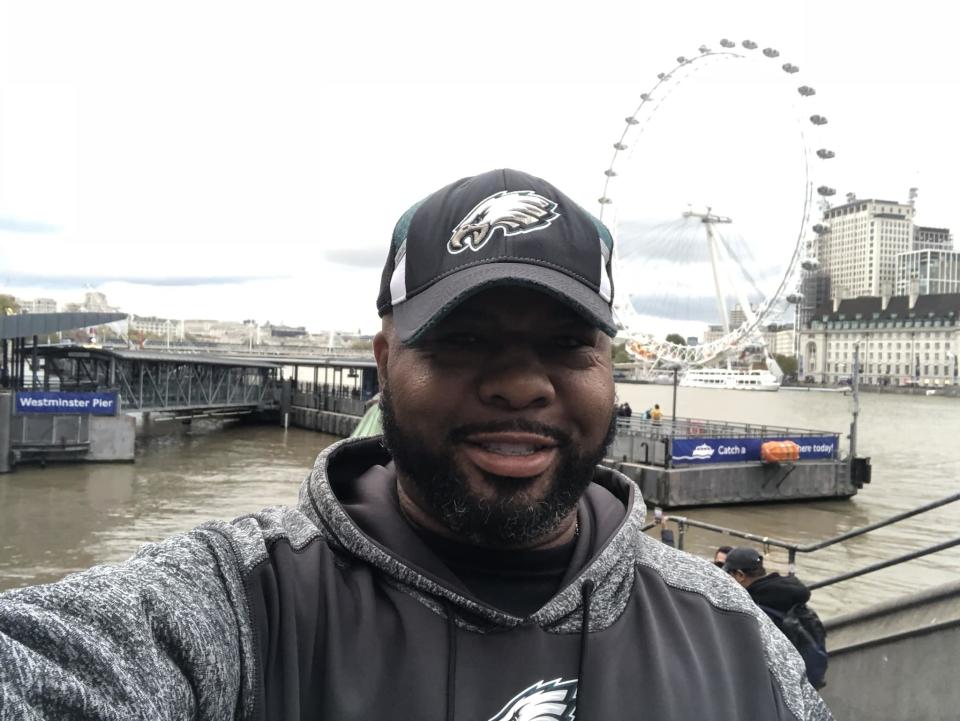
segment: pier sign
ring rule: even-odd
[[[671,458],[675,465],[696,464],[709,464],[754,461],[761,461],[761,446],[764,441],[792,441],[800,447],[800,460],[826,459],[836,457],[838,436],[834,435],[816,436],[764,438],[709,438],[701,437],[673,439],[671,446]]]
[[[118,394],[114,392],[73,392],[51,391],[21,391],[16,393],[16,413],[21,414],[83,414],[112,416],[117,414],[118,408]]]

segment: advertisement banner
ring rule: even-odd
[[[837,434],[824,436],[760,438],[677,438],[672,441],[672,460],[675,465],[728,463],[729,462],[761,461],[760,447],[764,441],[794,441],[800,448],[800,460],[826,459],[836,457],[838,440]]]
[[[116,415],[118,408],[118,394],[114,392],[73,392],[51,391],[21,391],[16,393],[16,413],[21,414],[86,414],[111,416]]]

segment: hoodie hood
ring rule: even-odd
[[[352,556],[381,570],[436,610],[452,604],[462,619],[483,627],[512,628],[526,621],[478,601],[436,560],[398,512],[395,497],[395,477],[390,456],[378,437],[361,439],[346,439],[330,446],[320,454],[300,494],[300,509],[314,520],[336,546]],[[589,620],[590,631],[608,627],[625,607],[634,572],[646,509],[630,479],[615,471],[599,465],[585,498],[605,498],[607,536],[599,542],[594,554],[548,603],[528,619],[543,628],[560,633],[580,630],[583,587],[589,580],[593,587]],[[619,519],[610,521],[610,511],[615,502]],[[372,495],[376,500],[389,502],[362,503]],[[370,508],[377,510],[372,518]]]

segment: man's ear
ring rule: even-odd
[[[389,355],[389,346],[390,344],[387,332],[383,330],[376,334],[373,340],[373,349],[378,371],[378,381],[381,392],[385,386],[387,375],[387,370]]]

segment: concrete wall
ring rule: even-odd
[[[292,406],[289,411],[289,423],[298,427],[344,437],[349,436],[360,422],[361,417],[356,415],[332,412],[297,406]]]
[[[90,461],[133,461],[135,450],[136,420],[133,416],[125,415],[120,415],[115,417],[103,416],[89,416],[89,450],[84,459]]]
[[[611,457],[603,463],[622,472],[637,483],[647,503],[668,508],[746,502],[791,501],[807,498],[851,497],[857,491],[849,479],[849,466],[845,463],[830,461],[803,461],[792,464],[765,464],[761,463],[700,466],[667,469],[619,461]]]
[[[826,687],[821,692],[838,721],[901,721],[905,719],[931,721],[956,721],[960,716],[960,687],[957,657],[960,646],[960,582],[953,582],[928,591],[826,621],[830,659]]]

